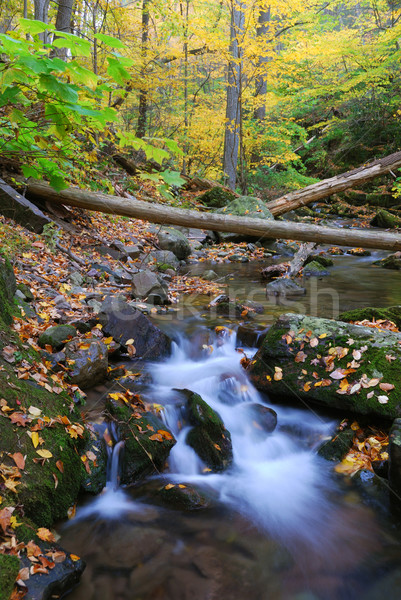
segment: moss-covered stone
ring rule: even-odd
[[[187,389],[179,390],[185,397],[187,401],[189,423],[192,427],[187,436],[187,442],[196,452],[208,467],[214,471],[221,471],[228,468],[231,464],[233,459],[231,439],[230,433],[226,429],[223,422],[218,414],[197,394]]]
[[[231,201],[228,205],[223,208],[216,211],[218,213],[239,216],[244,216],[252,218],[270,219],[274,219],[272,214],[263,201],[258,198],[250,196],[241,196]]]
[[[374,262],[374,264],[379,266],[383,268],[394,270],[401,270],[401,252],[397,252],[395,253],[390,255],[380,260]]]
[[[315,262],[319,263],[321,266],[326,268],[332,266],[333,266],[334,263],[332,259],[328,256],[326,256],[318,254],[312,254],[306,259],[305,264],[306,265],[311,264],[309,263]]]
[[[339,317],[340,321],[352,322],[358,322],[366,320],[370,321],[387,320],[394,322],[398,328],[401,328],[401,306],[392,306],[394,307],[380,308],[369,307],[342,312]]]
[[[163,227],[158,234],[158,241],[159,245],[162,250],[171,251],[180,260],[185,260],[192,253],[191,247],[185,235],[178,229],[167,227]]]
[[[319,449],[318,454],[323,458],[330,461],[341,461],[349,451],[353,443],[354,432],[349,426],[343,430],[338,430],[330,440],[325,441]]]
[[[106,406],[108,419],[116,424],[118,431],[118,439],[124,441],[124,446],[121,456],[121,464],[120,479],[122,484],[132,484],[155,472],[163,470],[165,462],[171,449],[176,442],[164,423],[155,415],[149,412],[141,414],[132,405],[126,405],[119,401],[109,399]],[[158,435],[158,431],[163,432]]]
[[[380,210],[370,222],[370,225],[375,227],[384,228],[382,229],[396,228],[401,226],[401,219],[398,217],[385,210]]]
[[[65,352],[69,369],[68,378],[69,382],[79,386],[83,389],[92,387],[106,378],[108,365],[108,351],[106,346],[101,340],[94,338],[86,338],[83,340],[73,340],[65,345]]]
[[[330,274],[327,270],[327,268],[323,266],[319,261],[313,260],[313,261],[309,263],[305,266],[303,271],[304,275],[309,276],[322,276]]]
[[[43,348],[47,345],[51,346],[55,350],[61,350],[64,346],[66,342],[76,336],[77,331],[73,326],[69,325],[58,325],[47,328],[39,337],[38,342],[39,346]]]
[[[12,321],[12,309],[11,304],[16,288],[16,283],[14,273],[9,261],[9,260],[0,254],[0,319],[6,324],[10,324]]]
[[[232,192],[222,187],[216,186],[207,191],[196,198],[196,201],[210,208],[221,208],[225,206],[230,202],[235,199],[236,195]]]
[[[401,357],[401,334],[377,329],[353,325],[344,322],[292,314],[286,314],[281,316],[268,332],[249,369],[251,379],[255,386],[276,400],[287,398],[300,402],[314,402],[326,407],[391,419],[401,415],[401,372],[399,368]],[[380,384],[393,384],[395,389],[381,388]]]
[[[0,600],[9,600],[20,568],[19,560],[17,556],[0,554]]]

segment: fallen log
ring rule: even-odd
[[[34,181],[28,184],[27,189],[28,196],[32,199],[42,199],[59,204],[64,204],[85,209],[131,217],[165,225],[176,225],[185,227],[245,234],[262,239],[289,239],[303,241],[310,241],[320,244],[332,244],[344,246],[384,249],[394,252],[401,249],[401,235],[380,230],[371,231],[364,229],[344,229],[325,227],[316,225],[236,216],[212,213],[205,213],[137,200],[133,198],[124,198],[73,188],[57,192],[46,183]]]
[[[274,280],[286,278],[296,278],[301,269],[310,255],[316,247],[316,243],[312,242],[301,244],[301,245],[291,262],[280,263],[272,265],[266,268],[262,269],[261,274],[262,279],[270,281],[274,279]]]
[[[320,181],[305,188],[291,192],[266,204],[274,216],[278,216],[300,207],[319,200],[332,194],[337,193],[361,184],[379,176],[393,171],[401,167],[401,151],[350,171],[331,178]]]
[[[0,178],[0,214],[7,218],[11,219],[17,223],[36,233],[41,233],[45,225],[51,223],[50,219],[43,214],[41,210],[16,191],[4,181]]]

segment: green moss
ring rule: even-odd
[[[211,208],[221,208],[227,205],[231,201],[235,199],[235,194],[228,190],[217,186],[212,188],[196,198],[196,201],[202,203],[202,204]]]
[[[395,323],[401,329],[401,306],[394,306],[387,308],[380,308],[368,307],[344,312],[339,315],[340,320],[348,322],[354,322],[366,320],[372,321],[385,320],[389,320]]]
[[[9,600],[19,571],[20,565],[18,557],[9,555],[0,554],[0,600]]]
[[[391,228],[396,228],[401,226],[401,219],[393,215],[385,210],[380,210],[370,222],[370,225],[377,227],[386,229]]]
[[[278,321],[269,331],[263,341],[262,345],[250,367],[250,376],[257,388],[278,399],[285,397],[298,400],[316,402],[325,406],[363,414],[369,414],[387,418],[393,418],[401,415],[401,373],[398,366],[401,359],[401,334],[347,324],[346,323],[296,315],[287,314],[280,317]],[[340,379],[333,378],[325,360],[336,347],[347,349],[341,359],[336,355],[334,369],[349,369],[354,358],[351,353],[355,350],[361,350],[361,356],[355,360],[353,370],[346,374],[348,384],[346,393],[340,393]],[[357,387],[351,394],[349,390],[362,381],[365,376],[369,380],[380,379],[375,385]],[[379,389],[379,382],[392,384],[396,387],[388,392]],[[295,332],[295,336],[290,336],[289,343],[281,337],[291,331]],[[274,377],[277,367],[281,370],[282,378]],[[317,344],[310,346],[311,338],[317,339]],[[395,360],[388,360],[388,355],[393,356]],[[302,352],[297,361],[298,352]]]

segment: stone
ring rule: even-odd
[[[304,266],[303,270],[303,274],[306,276],[317,276],[317,277],[329,275],[329,271],[319,262],[317,261],[313,261]]]
[[[102,302],[94,298],[87,300],[86,305],[91,309],[94,314],[99,314],[102,308]]]
[[[389,444],[388,448],[389,458],[389,483],[392,490],[399,496],[401,495],[401,418],[396,418],[393,423],[389,435]]]
[[[84,278],[80,272],[78,271],[72,271],[68,277],[68,278],[71,283],[76,286],[80,286],[83,284]]]
[[[34,300],[34,296],[30,287],[27,285],[23,283],[19,283],[17,286],[17,291],[21,291],[25,297],[21,299],[28,301],[26,302],[30,302]]]
[[[46,573],[38,573],[26,580],[27,592],[24,598],[27,600],[48,600],[55,597],[57,598],[63,596],[69,592],[78,583],[86,565],[84,561],[80,558],[72,557],[73,555],[67,552],[57,544],[46,544],[39,542],[38,546],[42,549],[43,555],[50,552],[65,552],[66,558],[61,562],[55,562],[55,566]],[[24,552],[21,556],[21,568],[25,567],[30,568],[32,563]],[[46,557],[51,560],[51,554]]]
[[[191,252],[191,248],[189,243],[185,235],[180,231],[173,228],[165,227],[160,230],[157,237],[159,245],[162,250],[167,250],[173,252],[179,260],[184,260],[190,256]]]
[[[239,254],[233,254],[227,257],[230,262],[237,262],[242,263],[249,262],[249,258],[246,256]]]
[[[399,328],[401,328],[401,306],[394,306],[386,308],[379,308],[369,307],[342,312],[339,316],[339,320],[349,322],[358,322],[366,320],[370,321],[387,320],[392,321]]]
[[[260,326],[261,325],[247,323],[246,325],[240,324],[237,330],[237,334],[236,345],[240,347],[244,346],[250,348],[256,348],[260,347],[263,337],[266,333],[267,329]]]
[[[273,432],[277,424],[277,413],[269,407],[256,403],[250,403],[246,402],[241,405],[239,409],[244,415],[242,421],[243,430],[244,434],[248,435],[254,439],[260,441],[264,441],[269,434]]]
[[[90,460],[88,457],[90,473],[87,473],[85,478],[81,485],[81,489],[86,492],[96,495],[102,491],[106,485],[107,479],[107,473],[108,453],[105,441],[103,435],[103,429],[95,425],[94,431],[90,431],[90,435],[83,450],[83,454],[89,452]],[[96,456],[92,461],[93,455]]]
[[[159,505],[174,510],[187,511],[191,511],[209,508],[217,503],[217,494],[211,490],[206,490],[184,481],[179,483],[171,483],[167,480],[163,480],[162,485],[159,480],[148,482],[138,488],[135,495],[143,501]]]
[[[401,416],[401,372],[398,365],[401,358],[401,333],[354,325],[345,322],[288,313],[280,316],[267,333],[249,368],[251,383],[277,401],[287,398],[302,403],[316,403],[323,406],[353,413],[391,419]],[[395,359],[387,360],[388,355]],[[349,366],[354,361],[354,367]]]
[[[401,226],[401,219],[398,217],[385,210],[379,210],[375,216],[370,222],[371,226],[377,227],[385,229],[396,228]]]
[[[273,215],[267,207],[264,201],[252,196],[241,196],[233,200],[223,208],[216,211],[216,213],[239,216],[244,216],[252,218],[269,219],[274,219]]]
[[[286,298],[297,297],[302,296],[306,294],[306,289],[302,287],[290,279],[282,277],[271,282],[266,285],[266,295],[270,296]]]
[[[11,596],[20,568],[20,562],[17,556],[14,555],[0,554],[0,600],[9,600]]]
[[[319,254],[312,254],[306,259],[305,264],[306,265],[311,264],[309,263],[315,262],[319,263],[322,267],[326,267],[333,266],[334,262],[330,257]]]
[[[354,432],[349,426],[342,430],[338,428],[332,438],[323,442],[318,451],[319,456],[329,461],[333,461],[337,462],[342,460],[346,455],[352,446],[353,444]]]
[[[110,296],[103,302],[101,311],[99,315],[99,320],[103,327],[103,331],[106,336],[112,336],[116,342],[124,346],[129,339],[133,339],[136,352],[136,357],[146,358],[148,360],[153,360],[165,357],[169,355],[171,347],[171,339],[157,327],[141,312],[126,302],[124,297],[118,296]]]
[[[395,270],[401,270],[401,252],[399,251],[386,257],[380,260],[374,262],[373,264],[377,265],[383,268]]]
[[[47,345],[49,345],[56,351],[61,350],[64,346],[67,341],[75,337],[77,332],[74,326],[68,325],[58,325],[47,328],[39,337],[38,342],[39,346],[43,348]]]
[[[176,442],[174,437],[163,422],[153,413],[147,412],[140,415],[135,407],[109,398],[106,403],[107,419],[113,422],[118,430],[118,439],[124,442],[120,458],[120,483],[129,485],[141,480],[148,475],[162,470],[172,447]]]
[[[192,428],[188,433],[186,440],[188,444],[192,447],[205,464],[209,468],[216,472],[225,470],[232,464],[233,456],[230,433],[226,429],[223,422],[218,414],[197,394],[188,389],[178,390],[186,398],[187,402],[188,421]]]
[[[212,270],[207,270],[201,275],[202,279],[209,281],[212,281],[218,278],[218,275]]]
[[[352,484],[356,487],[364,502],[374,510],[376,514],[380,512],[382,517],[389,518],[391,514],[392,496],[387,481],[380,477],[369,469],[361,469],[352,476]],[[399,500],[397,497],[397,502],[399,505]]]
[[[176,269],[180,266],[180,262],[176,255],[172,252],[168,250],[162,250],[158,251],[154,251],[149,254],[156,262],[158,270],[164,271],[169,268]]]
[[[131,279],[132,291],[133,297],[140,300],[148,299],[148,302],[154,304],[164,304],[168,302],[167,286],[165,283],[156,273],[146,270],[133,275]]]
[[[64,364],[66,360],[66,354],[61,351],[54,353],[50,353],[45,350],[41,351],[41,355],[44,361],[49,364],[45,365],[51,369],[51,371],[56,372],[62,369]]]
[[[92,387],[106,378],[108,365],[108,355],[107,348],[101,340],[93,338],[85,338],[73,340],[67,343],[65,347],[65,353],[69,370],[68,375],[68,381],[84,389]]]
[[[221,208],[225,206],[231,202],[237,196],[232,192],[219,186],[215,186],[195,198],[196,202],[199,202],[204,205],[210,208]]]

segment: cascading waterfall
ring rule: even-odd
[[[262,439],[254,434],[255,428],[252,423],[252,414],[244,409],[248,403],[264,404],[262,397],[247,379],[246,374],[240,363],[242,355],[235,350],[235,334],[216,337],[212,352],[206,347],[206,356],[196,359],[190,358],[186,341],[175,345],[171,357],[166,362],[150,365],[154,383],[150,394],[165,405],[164,416],[166,424],[176,436],[177,442],[171,453],[169,461],[171,481],[211,486],[218,492],[220,500],[243,514],[256,524],[282,539],[298,536],[309,543],[317,544],[319,540],[318,529],[324,522],[330,507],[327,494],[332,485],[324,463],[313,450],[313,446],[333,429],[334,423],[324,421],[313,413],[284,407],[275,407],[278,417],[278,425],[275,431]],[[189,429],[188,425],[181,426],[183,418],[182,407],[177,403],[177,389],[187,388],[199,394],[221,417],[231,434],[234,459],[232,468],[225,473],[213,474],[203,472],[205,466],[192,448],[185,441]]]

